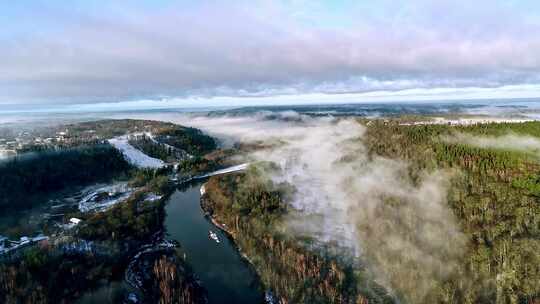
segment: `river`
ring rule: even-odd
[[[226,234],[213,225],[205,216],[200,206],[200,188],[202,182],[193,184],[184,190],[177,190],[170,198],[166,206],[166,214],[165,226],[169,238],[179,241],[183,250],[186,254],[186,260],[192,266],[195,273],[202,281],[208,291],[209,303],[264,303],[264,297],[256,274],[249,265],[240,255],[233,242],[228,238]],[[210,230],[216,233],[221,242],[217,243],[208,236]]]

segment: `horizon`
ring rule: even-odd
[[[120,104],[130,107],[135,101],[149,108],[166,102],[176,107],[284,104],[302,104],[428,100],[540,98],[540,4],[532,1],[442,1],[417,0],[399,4],[387,0],[376,3],[365,3],[346,0],[334,2],[318,1],[223,1],[201,2],[165,0],[159,1],[73,1],[68,4],[49,0],[40,0],[29,3],[5,3],[0,6],[6,18],[0,21],[0,65],[4,67],[0,80],[0,107],[33,107]]]
[[[67,105],[58,104],[50,105],[45,105],[25,104],[21,105],[13,104],[4,105],[0,110],[0,115],[19,114],[25,114],[70,113],[74,114],[81,113],[96,113],[146,111],[154,111],[181,110],[185,112],[195,111],[196,112],[204,111],[227,110],[246,108],[299,107],[335,107],[353,105],[357,106],[386,105],[464,105],[470,104],[485,105],[496,105],[502,103],[536,103],[540,102],[540,98],[532,97],[525,97],[521,98],[485,98],[463,99],[449,99],[403,100],[365,101],[319,102],[313,101],[293,103],[240,103],[233,105],[205,103],[207,104],[198,104],[174,103],[166,100],[156,101],[152,100],[141,103],[137,101],[114,102],[102,103],[91,103]]]
[[[540,1],[528,0],[232,0],[35,0],[0,2],[0,303],[100,303],[221,304],[226,303],[281,304],[329,304],[540,303],[540,175]]]

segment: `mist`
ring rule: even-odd
[[[408,165],[405,161],[369,155],[363,141],[367,128],[351,118],[339,119],[330,117],[316,118],[289,111],[279,113],[261,112],[250,115],[173,115],[160,118],[181,124],[199,128],[221,140],[225,147],[237,142],[257,144],[259,148],[245,156],[250,161],[268,161],[276,163],[281,170],[269,177],[276,182],[287,182],[297,189],[289,203],[293,210],[287,219],[286,229],[292,234],[314,238],[316,244],[333,246],[343,254],[365,262],[376,280],[385,286],[399,298],[413,303],[428,302],[431,293],[448,279],[460,272],[461,259],[465,246],[465,238],[458,228],[452,212],[447,205],[447,190],[452,173],[443,171],[427,172],[418,180],[413,181],[408,175]]]
[[[451,136],[442,137],[442,140],[451,143],[459,143],[480,148],[489,148],[521,152],[531,153],[536,155],[540,155],[540,140],[534,136],[521,135],[510,132],[500,136],[477,136],[469,134],[460,133],[456,133]]]

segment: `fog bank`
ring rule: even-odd
[[[540,141],[537,137],[516,134],[511,132],[501,136],[478,136],[462,133],[456,133],[451,136],[443,137],[443,141],[451,143],[459,143],[481,148],[490,148],[513,151],[533,153],[540,156]]]
[[[259,113],[248,116],[203,116],[191,115],[175,116],[174,122],[199,128],[230,143],[235,141],[246,143],[264,143],[263,147],[250,153],[247,157],[256,161],[270,161],[278,164],[281,169],[280,173],[270,177],[277,182],[286,182],[294,185],[297,190],[289,204],[296,210],[288,220],[287,228],[294,234],[313,237],[319,244],[332,244],[340,248],[344,254],[349,254],[366,259],[377,280],[412,303],[423,302],[435,286],[459,270],[460,259],[465,243],[446,201],[449,173],[443,172],[429,172],[418,182],[413,182],[407,172],[408,164],[400,160],[369,156],[363,142],[366,128],[353,119],[315,118],[291,112],[276,113]]]

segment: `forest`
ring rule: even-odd
[[[88,293],[105,286],[120,285],[109,298],[116,303],[126,302],[128,294],[135,291],[124,283],[131,261],[135,270],[143,274],[136,291],[139,300],[148,303],[206,303],[206,290],[199,284],[190,267],[181,255],[178,247],[169,246],[162,248],[157,245],[164,237],[165,202],[175,188],[169,178],[172,173],[172,166],[156,169],[138,169],[129,165],[120,152],[107,143],[94,144],[96,137],[110,137],[138,131],[156,132],[163,127],[178,128],[182,127],[160,122],[127,120],[107,120],[60,127],[60,130],[69,129],[70,142],[76,147],[48,149],[37,152],[21,154],[0,164],[0,206],[1,210],[29,208],[47,202],[47,195],[71,188],[103,182],[110,182],[117,179],[126,180],[135,190],[127,199],[102,212],[82,212],[77,209],[71,210],[62,215],[62,223],[68,223],[71,218],[78,218],[82,223],[53,234],[45,228],[43,232],[49,236],[49,240],[34,246],[23,248],[12,254],[0,257],[0,303],[73,303]],[[190,150],[197,153],[215,145],[211,137],[204,145]],[[191,131],[189,136],[206,137],[203,133]],[[199,139],[191,138],[185,142],[195,144]],[[143,249],[144,253],[138,259],[133,258]],[[150,194],[157,198],[147,199]]]
[[[485,124],[462,126],[436,125],[401,125],[399,119],[386,121],[357,119],[366,127],[366,133],[359,139],[371,158],[382,157],[404,161],[409,179],[415,183],[420,183],[427,173],[444,170],[450,177],[446,202],[465,238],[464,242],[454,246],[464,246],[462,256],[454,257],[460,262],[453,271],[432,281],[427,294],[418,295],[414,281],[425,272],[421,265],[407,258],[410,252],[395,252],[382,263],[377,258],[380,248],[367,247],[361,264],[391,272],[384,288],[373,281],[368,271],[360,267],[353,267],[341,257],[329,254],[320,246],[314,250],[309,241],[283,233],[284,216],[290,212],[286,198],[294,190],[285,185],[275,185],[267,177],[268,166],[250,168],[246,173],[211,178],[206,185],[206,193],[203,203],[204,209],[230,232],[242,251],[247,255],[261,277],[264,285],[272,289],[283,303],[392,303],[396,301],[407,303],[537,303],[540,299],[540,243],[539,164],[536,152],[500,147],[483,147],[445,139],[461,134],[495,138],[508,135],[540,137],[540,122]],[[384,217],[401,212],[405,202],[393,197],[384,198],[378,214],[384,218],[386,227],[399,226],[400,217]],[[401,231],[404,238],[416,242],[414,231]],[[375,229],[366,222],[359,229]],[[411,221],[421,226],[421,216]]]
[[[456,140],[468,136],[478,142],[483,138],[500,139],[510,135],[540,138],[540,122],[485,124],[462,126],[436,125],[403,125],[401,120],[358,120],[365,128],[365,134],[355,140],[366,149],[369,158],[383,157],[404,162],[407,179],[419,185],[428,173],[445,172],[449,178],[445,202],[466,240],[451,245],[464,247],[462,255],[446,258],[459,261],[456,268],[431,282],[427,294],[418,294],[418,279],[427,272],[418,261],[409,258],[410,252],[394,252],[383,260],[379,259],[381,248],[377,246],[366,246],[361,261],[356,262],[331,245],[324,246],[312,239],[293,236],[284,229],[288,217],[295,212],[288,204],[296,189],[288,184],[277,184],[269,178],[281,169],[275,164],[263,162],[250,166],[245,173],[216,176],[208,180],[202,202],[203,209],[232,236],[239,248],[256,270],[263,284],[283,303],[538,303],[540,299],[540,166],[537,151],[507,146],[488,146]],[[26,301],[41,300],[45,302],[79,297],[81,291],[69,288],[69,279],[93,289],[99,280],[116,281],[122,279],[126,265],[126,252],[119,254],[120,247],[130,253],[162,229],[164,200],[151,203],[144,201],[145,194],[151,192],[166,196],[173,190],[168,178],[171,168],[156,170],[133,170],[123,159],[121,154],[106,144],[28,154],[0,164],[0,188],[7,194],[0,199],[0,207],[7,209],[5,202],[16,201],[29,193],[44,194],[49,189],[61,190],[66,187],[105,180],[122,175],[130,179],[130,185],[141,188],[126,201],[103,213],[66,215],[81,218],[86,222],[71,236],[100,244],[108,244],[108,256],[60,253],[51,247],[28,251],[19,261],[1,266],[0,295],[12,300],[24,293]],[[149,256],[149,282],[161,281],[150,287],[153,297],[200,299],[202,291],[196,285],[189,269],[173,251]],[[160,142],[181,146],[187,142],[196,146],[189,151],[196,156],[182,161],[179,166],[183,172],[205,172],[234,155],[239,150],[217,150],[207,155],[217,144],[194,131],[191,139],[172,140],[177,131],[168,130],[158,134]],[[376,214],[384,221],[386,229],[400,226],[399,221],[410,221],[414,227],[424,225],[421,215],[409,214],[407,218],[387,216],[405,211],[407,202],[396,197],[382,197]],[[53,268],[52,277],[63,278],[64,294],[57,294],[47,284],[45,268]],[[357,227],[363,233],[372,233],[377,227],[366,221]],[[386,283],[377,282],[373,270],[389,272]],[[412,229],[399,232],[411,242],[420,242]],[[249,146],[250,150],[261,148]]]
[[[446,142],[444,138],[459,133],[480,136],[526,135],[540,137],[540,122],[479,124],[468,126],[428,125],[404,126],[396,122],[388,124],[373,122],[367,129],[365,142],[371,154],[406,160],[409,165],[408,170],[411,177],[418,178],[423,172],[444,169],[454,172],[447,195],[448,205],[453,212],[467,238],[466,250],[459,269],[460,276],[448,278],[445,282],[434,282],[435,289],[430,299],[439,302],[478,303],[535,303],[540,300],[540,207],[538,193],[538,174],[540,167],[536,154],[525,151],[517,151],[511,148],[480,147],[458,142]],[[463,284],[463,277],[473,281],[469,284]],[[404,280],[395,276],[395,281]],[[389,201],[389,208],[394,208]]]
[[[73,186],[82,186],[88,184],[106,181],[123,174],[127,174],[131,167],[124,159],[121,153],[108,144],[84,146],[69,149],[53,150],[23,154],[0,163],[0,210],[29,208],[33,203],[39,203],[34,200],[35,196],[49,194]]]
[[[164,143],[185,151],[191,155],[196,156],[202,156],[207,153],[211,152],[217,148],[217,143],[213,138],[205,134],[200,130],[195,128],[174,125],[162,128],[157,131],[154,138],[161,143]]]
[[[346,258],[323,248],[315,249],[305,246],[311,240],[299,240],[281,230],[288,209],[286,199],[295,190],[288,185],[272,183],[264,172],[272,169],[271,163],[258,166],[251,166],[245,174],[235,174],[212,177],[205,185],[207,195],[202,198],[203,209],[226,229],[232,236],[242,252],[248,257],[261,278],[263,284],[272,291],[281,303],[392,303],[391,298],[383,288],[371,280],[359,280],[366,274],[363,270],[353,269]]]
[[[155,158],[160,159],[166,162],[185,161],[191,158],[201,158],[206,154],[216,149],[217,146],[215,140],[197,129],[184,127],[175,125],[173,126],[166,125],[165,127],[155,128],[152,135],[154,138],[144,135],[130,138],[129,143],[136,148],[148,155]]]
[[[165,200],[174,189],[167,179],[167,170],[147,170],[132,171],[130,184],[138,187],[138,191],[134,193],[125,201],[104,212],[92,213],[73,212],[65,215],[65,219],[76,217],[82,219],[83,223],[42,245],[37,247],[30,247],[19,256],[3,260],[0,264],[0,303],[74,303],[89,291],[95,290],[105,285],[119,284],[124,287],[114,291],[110,298],[114,303],[124,303],[130,290],[122,284],[129,264],[135,254],[156,237],[162,237]],[[144,273],[138,298],[146,303],[205,303],[205,290],[198,283],[190,267],[181,256],[178,248],[162,248],[164,249],[146,250],[144,256],[138,259],[135,267]],[[155,201],[144,200],[148,193],[162,194],[162,199]]]
[[[171,163],[177,160],[182,158],[182,155],[179,155],[179,153],[176,153],[176,149],[173,148],[157,142],[148,137],[143,135],[143,136],[136,138],[130,138],[128,142],[132,146],[136,148],[136,149],[153,158],[159,159],[165,162]],[[183,155],[185,158],[185,153]]]

